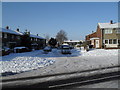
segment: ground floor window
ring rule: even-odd
[[[108,40],[105,40],[105,44],[108,44]]]
[[[107,44],[120,44],[120,38],[119,40],[117,39],[108,39],[104,40],[104,43]]]
[[[117,39],[113,39],[113,44],[117,44]]]
[[[109,39],[109,44],[112,44],[112,39]]]
[[[120,44],[120,38],[118,41],[118,44]]]

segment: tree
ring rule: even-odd
[[[30,36],[30,32],[27,32],[27,29],[22,36],[21,39],[21,45],[25,47],[29,47],[27,48],[31,49],[31,41]]]
[[[56,39],[60,45],[61,44],[65,41],[63,40],[65,40],[69,39],[67,38],[67,34],[64,30],[60,30],[57,34],[56,37]]]
[[[48,42],[49,45],[53,47],[55,47],[56,43],[57,45],[57,40],[53,38],[51,38]]]

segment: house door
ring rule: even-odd
[[[99,48],[99,40],[95,40],[96,48]]]

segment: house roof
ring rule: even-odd
[[[46,39],[44,38],[43,37],[31,34],[30,33],[30,37],[42,39]],[[18,31],[15,31],[21,34],[22,35],[25,33]]]
[[[99,23],[97,24],[101,27],[99,28],[120,28],[120,23],[112,23],[114,24],[106,23]]]
[[[66,42],[79,42],[83,40],[65,40],[67,41],[63,41]]]
[[[17,35],[21,35],[21,34],[17,32],[10,29],[8,29],[8,30],[4,28],[0,28],[1,29],[0,32],[8,33]]]
[[[43,37],[31,34],[30,33],[30,37],[31,37],[42,39],[46,39],[44,38]]]
[[[18,31],[16,31],[9,29],[8,30],[4,28],[0,28],[0,32],[3,32],[12,34],[19,35],[23,35],[25,33]],[[42,39],[46,39],[44,38],[43,37],[31,34],[30,33],[30,37],[31,37]]]

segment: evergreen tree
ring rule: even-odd
[[[49,45],[53,47],[55,47],[56,43],[57,45],[57,40],[53,38],[51,38],[48,42]]]
[[[31,43],[30,32],[27,32],[27,29],[25,33],[24,31],[24,35],[22,35],[21,41],[21,45],[30,49],[31,49]]]

